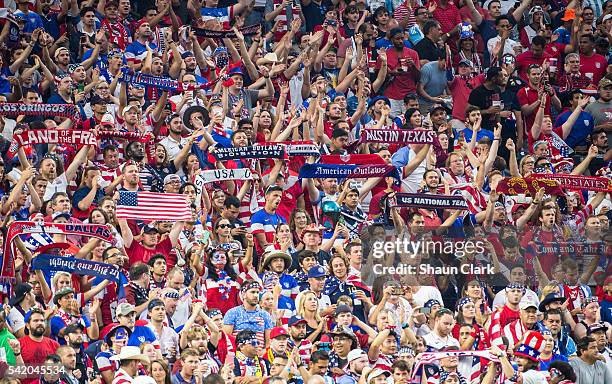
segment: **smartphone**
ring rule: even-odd
[[[79,83],[77,86],[78,93],[79,92],[83,92],[85,87],[85,84],[83,83]]]
[[[431,313],[431,308],[427,307],[424,307],[420,309],[421,313],[425,314],[427,315]]]
[[[395,295],[403,295],[405,293],[403,288],[401,287],[395,287],[392,292]]]

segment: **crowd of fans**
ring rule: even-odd
[[[612,1],[568,0],[458,0],[238,0],[118,0],[3,0],[0,10],[0,105],[62,104],[73,108],[70,117],[38,113],[0,114],[2,259],[15,272],[2,276],[0,319],[0,383],[83,384],[358,384],[453,383],[612,384],[611,182],[612,88]],[[183,193],[192,212],[190,220],[176,221],[165,218],[161,194],[157,221],[117,218],[117,208],[125,192]],[[39,225],[88,223],[107,226],[113,240],[51,232],[10,236],[7,227],[21,220]],[[118,268],[120,280],[32,265],[43,254],[81,259]],[[396,170],[365,179],[321,177],[303,172],[311,163],[335,166],[380,164]],[[51,141],[19,146],[15,137],[39,130],[89,130],[97,142],[74,145]],[[402,206],[397,194],[461,196],[469,207],[460,210]],[[427,130],[435,133],[433,142],[373,142],[363,139],[370,130]],[[405,250],[383,247],[398,242],[450,241],[451,250]],[[585,183],[555,192],[532,180],[542,173]],[[431,266],[430,273],[379,273],[398,264]],[[283,157],[247,156],[275,142],[287,149]],[[220,160],[214,155],[224,148],[243,148],[244,158]],[[315,151],[304,155],[288,150],[294,143]],[[480,246],[458,253],[456,246],[467,241]],[[526,187],[520,192],[508,187],[510,180]],[[596,177],[605,186],[589,187]]]

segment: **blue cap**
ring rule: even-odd
[[[303,317],[299,316],[293,316],[289,319],[288,324],[288,326],[293,326],[302,323],[306,324],[307,322]]]
[[[387,105],[390,106],[390,102],[388,98],[384,96],[380,95],[377,95],[369,100],[368,105],[368,107],[370,107],[374,105],[378,100],[384,100]]]
[[[308,273],[308,278],[316,278],[320,277],[327,276],[327,271],[326,273],[325,268],[319,265],[314,266],[309,269]]]

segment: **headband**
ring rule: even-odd
[[[222,315],[222,313],[219,309],[213,308],[208,311],[208,316],[212,318],[213,317],[220,314]]]
[[[241,288],[241,293],[245,293],[247,291],[251,289],[258,289],[260,292],[262,289],[261,285],[257,282],[253,282],[246,285]]]
[[[434,299],[431,299],[426,302],[425,301],[424,307],[429,308],[433,307],[435,305],[441,305],[441,304],[438,300]]]
[[[471,303],[474,301],[469,297],[464,297],[459,301],[457,306],[458,310],[462,310],[460,309],[465,305],[469,303]]]
[[[252,333],[247,336],[244,336],[236,339],[236,343],[237,345],[242,344],[251,344],[255,345],[259,343],[256,333]]]
[[[598,298],[594,296],[590,297],[585,298],[581,305],[582,308],[584,308],[588,305],[592,303],[598,303]]]
[[[524,293],[526,290],[525,286],[521,283],[517,282],[512,282],[514,283],[510,283],[507,287],[507,289],[521,289]]]
[[[457,376],[459,375],[455,372],[443,371],[440,374],[440,383],[444,382],[445,380],[449,378],[449,376],[453,375]]]

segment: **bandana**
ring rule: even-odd
[[[213,308],[208,311],[208,316],[212,318],[213,317],[218,315],[222,315],[222,313],[219,309]]]
[[[526,289],[525,287],[522,283],[514,282],[512,283],[510,283],[507,287],[508,290],[513,289],[521,289],[524,293]]]
[[[262,289],[261,285],[257,282],[253,282],[251,283],[246,285],[241,288],[241,293],[244,293],[251,289],[257,289],[261,291]]]
[[[469,304],[467,303],[472,303],[473,301],[472,299],[468,297],[463,297],[459,302],[457,306],[458,311],[460,311],[464,305]]]
[[[168,291],[170,292],[166,292],[165,295],[166,298],[175,299],[179,299],[180,297],[178,292],[174,291]]]
[[[599,302],[597,297],[586,297],[582,302],[581,306],[583,309],[587,306],[592,303],[597,303]]]
[[[425,301],[424,307],[427,308],[431,308],[435,305],[441,305],[441,304],[438,300],[434,299],[431,299],[426,302]]]

